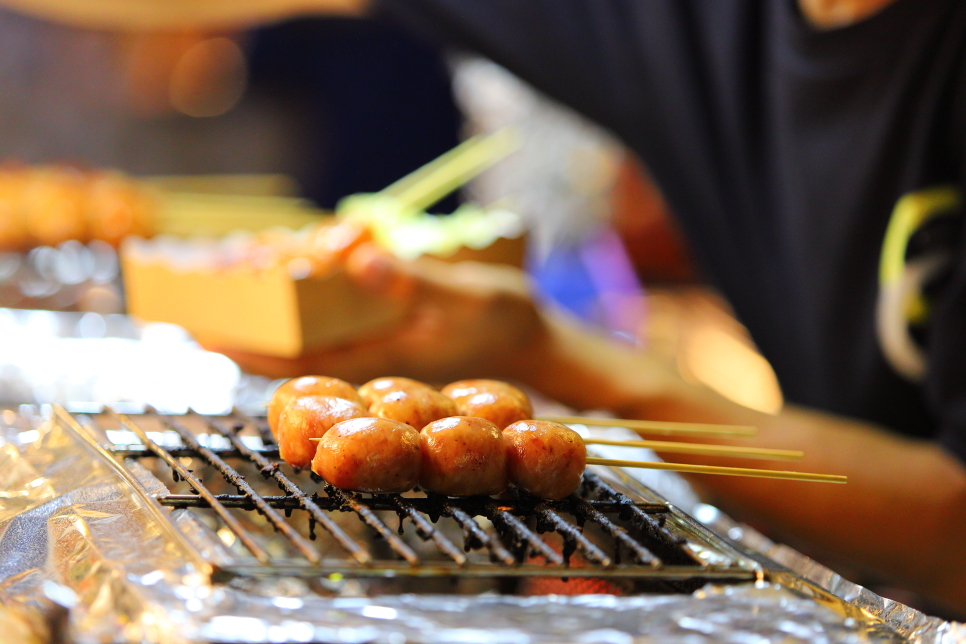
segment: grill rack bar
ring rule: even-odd
[[[361,502],[358,494],[336,488],[328,484],[324,484],[323,489],[330,497],[338,501],[342,507],[349,508],[368,525],[377,531],[394,551],[411,565],[415,566],[420,563],[419,557],[393,530],[377,517],[371,509]]]
[[[124,426],[133,431],[146,446],[173,469],[176,477],[181,477],[191,488],[208,502],[212,508],[244,545],[260,563],[266,564],[270,562],[270,558],[267,552],[256,542],[252,536],[230,512],[225,508],[196,476],[163,448],[148,437],[145,431],[130,420],[126,415],[115,412],[107,407],[107,412],[119,421]]]
[[[425,578],[458,576],[462,578],[565,578],[640,579],[644,576],[639,565],[616,565],[606,568],[591,566],[568,567],[537,565],[492,566],[480,564],[462,566],[427,563],[414,567],[402,562],[390,562],[371,569],[373,576],[391,578],[403,576]],[[765,578],[761,570],[718,566],[700,568],[674,565],[654,569],[646,568],[646,579],[674,582],[697,580],[704,582],[738,582],[759,581]],[[223,571],[224,579],[232,576],[261,577],[278,575],[305,578],[315,578],[321,575],[319,569],[305,566],[298,562],[278,560],[271,567],[245,564],[234,565]],[[358,573],[358,569],[347,565],[342,561],[324,561],[324,574],[335,573],[350,576]]]
[[[499,507],[497,503],[491,501],[484,504],[484,515],[493,523],[503,525],[506,530],[513,533],[516,538],[516,543],[519,544],[522,556],[528,548],[532,553],[542,556],[549,562],[558,565],[564,563],[564,559],[549,546],[536,533],[531,530],[518,518],[505,509]],[[529,543],[529,548],[524,547]]]
[[[233,446],[228,448],[208,447],[210,451],[222,458],[246,457],[250,454],[256,454],[269,458],[278,458],[279,452],[276,447],[260,448],[249,448],[242,443],[244,451]],[[129,458],[140,458],[151,457],[155,454],[150,450],[140,445],[113,445],[110,450],[116,457]],[[170,446],[165,448],[173,457],[191,457],[197,454],[189,447],[178,447]]]
[[[452,517],[464,532],[464,549],[468,551],[476,547],[485,547],[491,552],[491,559],[498,561],[507,566],[512,566],[516,563],[516,559],[499,541],[484,531],[474,519],[465,511],[448,500],[444,500],[442,504],[444,515]]]
[[[386,541],[393,550],[411,565],[416,565],[420,563],[418,555],[366,506],[360,503],[356,494],[325,485],[323,489],[329,497],[336,500],[340,509],[347,508],[354,512],[368,525],[377,531]],[[232,479],[240,479],[241,475],[208,450],[202,447],[198,452],[200,456],[212,465],[216,467],[229,482],[235,484]],[[278,467],[269,463],[262,469],[264,473],[266,466],[273,474],[278,472]],[[263,435],[263,442],[266,439],[257,422],[254,427]],[[213,459],[220,461],[228,469],[224,470]],[[303,491],[293,484],[300,494],[304,495]],[[242,444],[238,441],[239,445],[235,445],[236,449]]]
[[[627,530],[615,524],[600,512],[588,504],[581,498],[577,497],[574,502],[579,512],[578,516],[584,520],[588,520],[600,525],[607,534],[616,540],[618,547],[622,546],[630,550],[635,561],[640,564],[658,567],[661,562],[655,555],[628,534]]]
[[[596,474],[589,472],[585,472],[584,479],[584,485],[593,490],[603,498],[612,500],[624,506],[627,517],[653,541],[652,547],[657,550],[656,554],[662,562],[674,564],[703,563],[689,551],[681,547],[685,539],[680,536],[670,533],[665,526],[665,516],[661,515],[656,519],[636,506],[633,500],[615,489],[605,482]]]
[[[593,563],[605,567],[610,567],[614,561],[596,545],[585,536],[578,528],[567,521],[545,503],[540,503],[535,508],[535,513],[539,521],[560,534],[564,538],[563,553],[564,560],[568,561],[573,552],[578,550]]]
[[[318,504],[316,500],[311,498],[306,494],[280,470],[278,463],[270,461],[261,453],[252,450],[239,440],[236,433],[204,416],[199,416],[212,428],[228,439],[239,456],[246,458],[258,466],[263,476],[273,478],[278,484],[280,489],[290,496],[280,498],[297,499],[297,506],[309,512],[312,521],[320,525],[333,536],[340,545],[357,561],[362,564],[371,563],[371,557],[365,549],[345,533]],[[262,497],[264,502],[273,505],[267,498]]]
[[[273,508],[254,490],[244,477],[206,447],[201,445],[189,430],[169,416],[159,414],[159,418],[164,425],[177,432],[186,445],[192,448],[206,461],[220,472],[228,482],[235,486],[245,496],[252,500],[258,512],[264,516],[272,525],[276,531],[281,532],[311,563],[315,564],[322,560],[317,550],[303,537]]]
[[[419,536],[424,539],[429,538],[433,540],[439,548],[442,551],[459,565],[465,565],[468,559],[454,544],[419,513],[411,503],[404,503],[400,497],[392,496],[392,501],[401,517],[406,516],[411,519]]]
[[[417,554],[403,541],[364,504],[360,502],[359,494],[342,490],[326,484],[323,488],[328,496],[335,499],[340,503],[342,508],[348,508],[355,513],[368,525],[377,531],[394,551],[411,565],[418,565],[420,560]],[[259,433],[264,444],[273,446],[274,440],[266,424],[262,423],[249,416],[242,414],[236,409],[232,414],[245,422],[254,426]],[[453,551],[459,551],[434,529],[428,535],[447,555]],[[421,537],[427,531],[417,531]]]
[[[210,507],[254,556],[265,574],[280,574],[299,564],[303,575],[314,575],[343,570],[367,576],[394,576],[405,574],[426,577],[441,575],[508,577],[529,576],[588,576],[584,567],[570,568],[569,557],[578,550],[598,575],[622,577],[640,575],[665,579],[726,578],[747,579],[750,573],[749,563],[733,558],[729,564],[706,565],[688,548],[685,539],[667,530],[665,518],[673,512],[665,503],[637,503],[591,472],[585,473],[583,489],[594,496],[590,499],[575,495],[559,501],[541,500],[515,490],[503,498],[475,497],[454,499],[434,494],[416,498],[397,495],[361,495],[324,484],[312,495],[286,475],[272,458],[277,452],[264,421],[235,411],[220,420],[192,412],[207,428],[208,434],[227,438],[229,447],[206,447],[189,427],[150,408],[147,412],[180,438],[182,446],[162,447],[129,417],[105,410],[135,434],[143,445],[116,445],[115,457],[160,457],[172,470],[176,481],[183,478],[195,494],[171,494],[154,497],[168,507]],[[258,510],[277,530],[283,533],[305,559],[301,565],[294,560],[267,560],[257,555],[259,545],[227,509]],[[309,535],[314,539],[314,524],[322,525],[362,567],[326,560],[277,511],[288,514],[295,508],[309,512]],[[334,511],[350,511],[372,528],[403,561],[373,561],[370,553],[341,529],[326,513]],[[449,565],[423,561],[374,511],[392,511],[400,518],[400,535],[405,517],[411,520],[418,538],[431,542],[451,561]],[[218,471],[240,494],[214,494],[174,456],[197,457]],[[265,478],[274,480],[285,496],[260,495],[223,458],[239,458],[256,467]],[[472,563],[444,533],[429,522],[443,516],[453,520],[463,533],[465,551],[485,549],[496,567]],[[582,526],[589,521],[614,541],[615,555],[611,557],[583,533]],[[553,530],[564,538],[562,555],[527,525],[526,517],[537,518],[537,531]],[[617,515],[649,539],[647,548],[604,514]],[[247,427],[257,432],[265,448],[249,447],[238,434]],[[219,575],[246,574],[252,566],[242,562],[221,567]],[[630,551],[634,566],[618,564],[621,548]],[[483,527],[474,516],[486,517],[497,534]],[[544,558],[545,564],[530,563],[526,554]],[[576,525],[561,515],[561,511],[576,518]]]
[[[178,508],[209,508],[204,499],[192,494],[169,494],[157,497],[161,504]],[[396,495],[379,495],[359,497],[359,502],[376,511],[399,511]],[[402,497],[404,507],[415,511],[418,516],[433,514],[439,508],[436,501],[418,497]],[[530,503],[509,498],[498,500],[497,507],[516,516],[530,516],[534,506]],[[302,497],[291,495],[280,496],[262,495],[263,500],[276,509],[289,510],[300,509]],[[255,510],[255,504],[245,495],[218,494],[214,496],[226,507],[247,510]],[[303,493],[307,499],[316,504],[323,510],[336,511],[342,508],[339,501],[328,497],[321,497],[315,494]],[[592,500],[584,500],[587,504],[602,513],[618,513],[625,510],[625,504]],[[658,514],[669,512],[665,505],[637,503],[634,505],[645,512]],[[564,510],[570,507],[568,501],[542,501],[553,509]]]

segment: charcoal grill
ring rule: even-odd
[[[137,488],[157,514],[167,516],[163,508],[192,508],[207,515],[210,528],[234,546],[232,558],[219,561],[206,560],[167,519],[171,535],[196,555],[198,565],[218,581],[235,577],[480,578],[507,580],[538,577],[622,579],[633,584],[633,591],[688,592],[706,583],[748,582],[765,577],[767,572],[757,560],[711,532],[651,491],[648,498],[633,498],[622,489],[620,472],[606,468],[588,468],[579,492],[561,501],[540,500],[513,488],[499,497],[452,498],[419,492],[408,494],[360,494],[335,488],[278,460],[278,449],[264,419],[235,412],[227,416],[165,415],[148,408],[140,415],[126,415],[105,407],[96,414],[72,414],[58,407],[56,418],[109,460]],[[149,495],[130,473],[133,462],[147,463],[156,474],[165,473],[170,493]],[[340,515],[352,515],[366,530],[349,529]],[[314,542],[320,534],[337,547],[319,548]]]

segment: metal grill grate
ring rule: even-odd
[[[170,492],[152,497],[163,507],[200,509],[213,514],[216,530],[239,544],[240,556],[212,568],[221,576],[279,575],[309,577],[337,574],[361,577],[617,577],[674,583],[689,582],[684,590],[709,581],[745,581],[761,577],[761,566],[654,495],[654,501],[634,500],[604,475],[587,471],[579,493],[560,501],[540,500],[512,488],[499,497],[450,498],[435,494],[365,495],[334,488],[315,477],[278,462],[278,451],[264,420],[237,413],[217,417],[198,415],[168,416],[149,410],[133,418],[105,408],[101,413],[75,417],[60,409],[60,420],[123,466],[127,459],[154,464],[155,475],[162,470],[171,474]],[[325,555],[313,542],[321,529],[337,544],[342,556]],[[275,531],[253,528],[253,510]],[[357,518],[348,530],[343,512]],[[398,516],[399,530],[390,527],[389,517]]]

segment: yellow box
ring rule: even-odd
[[[139,257],[134,253],[122,253],[122,264],[128,311],[137,318],[181,325],[203,345],[290,358],[357,339],[391,325],[401,319],[404,313],[400,304],[361,290],[341,271],[318,277],[294,279],[284,265],[263,270],[230,269],[222,270],[181,270],[165,261]]]

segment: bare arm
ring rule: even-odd
[[[350,257],[347,269],[364,287],[409,302],[413,311],[406,324],[381,337],[292,361],[229,353],[249,369],[278,376],[318,372],[360,382],[382,375],[403,375],[439,382],[466,377],[499,377],[524,381],[554,399],[579,409],[608,409],[621,417],[758,426],[759,437],[742,443],[806,451],[807,459],[788,468],[849,475],[847,486],[715,476],[695,476],[690,478],[717,506],[838,569],[847,568],[882,581],[914,590],[959,616],[966,615],[966,467],[935,444],[903,438],[872,424],[790,406],[777,415],[762,414],[729,401],[710,390],[684,381],[674,368],[648,353],[617,344],[556,313],[538,309],[529,297],[524,276],[517,270],[465,263],[456,267],[429,259],[404,265],[365,245]],[[668,460],[686,462],[682,455],[669,455]],[[713,462],[748,466],[746,461]],[[695,457],[690,462],[712,462]]]
[[[787,405],[777,416],[758,412],[732,402],[703,387],[687,383],[643,353],[630,351],[556,316],[535,356],[520,367],[523,378],[551,397],[581,408],[605,407],[625,417],[758,426],[759,433],[754,442],[764,446],[804,450],[807,459],[786,469],[846,474],[850,479],[846,486],[704,475],[690,477],[716,505],[835,568],[859,571],[876,580],[911,589],[961,618],[966,614],[966,468],[962,462],[934,443],[906,438],[863,421]],[[676,455],[667,455],[670,461],[749,466],[746,462]]]
[[[80,0],[0,0],[0,4],[14,10],[43,18],[86,28],[147,31],[192,28],[239,28],[279,20],[298,15],[323,14],[360,15],[369,4],[368,0]]]

